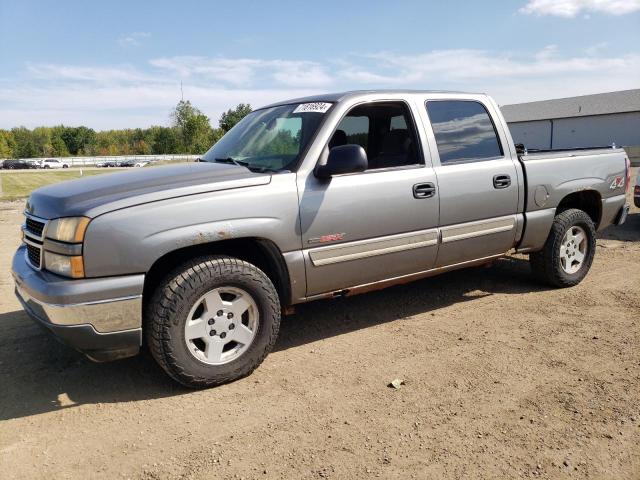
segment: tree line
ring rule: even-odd
[[[201,154],[207,150],[240,120],[252,110],[250,104],[240,104],[221,115],[217,127],[212,127],[209,118],[188,101],[181,100],[170,114],[171,126],[154,126],[144,129],[139,128],[99,131],[83,126],[71,127],[62,125],[51,127],[37,127],[33,129],[18,127],[8,130],[0,129],[0,158],[19,158],[85,156],[161,154]]]

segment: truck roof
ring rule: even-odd
[[[478,93],[442,90],[423,90],[401,89],[373,89],[369,90],[357,90],[331,93],[327,93],[309,96],[284,100],[267,105],[260,108],[265,108],[295,103],[328,102],[334,103],[350,98],[382,93],[389,94],[440,94],[444,93],[477,95]]]

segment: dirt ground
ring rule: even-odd
[[[72,478],[192,479],[439,478],[507,478],[522,477],[624,479],[640,478],[640,211],[634,208],[626,225],[600,234],[594,267],[583,283],[571,289],[551,290],[532,281],[524,257],[512,257],[496,262],[492,267],[464,270],[366,295],[305,305],[284,320],[276,349],[253,375],[235,383],[205,391],[188,391],[174,384],[147,358],[140,357],[109,364],[94,364],[55,341],[28,320],[14,297],[9,265],[16,246],[23,203],[0,203],[0,476],[7,479]],[[407,382],[397,391],[386,386],[396,377]]]

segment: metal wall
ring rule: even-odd
[[[523,143],[527,148],[548,149],[570,148],[609,145],[614,143],[619,146],[640,146],[640,112],[624,113],[534,121],[508,123],[515,143]]]

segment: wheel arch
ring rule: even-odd
[[[594,223],[597,230],[602,218],[602,199],[600,194],[598,191],[589,189],[590,190],[585,190],[575,191],[562,198],[556,209],[556,214],[572,208],[579,209],[587,213]]]
[[[272,241],[264,238],[252,237],[222,240],[183,247],[168,252],[156,259],[145,276],[143,295],[143,302],[150,298],[158,285],[167,274],[179,265],[194,258],[205,255],[226,255],[246,261],[261,269],[270,278],[276,289],[283,307],[291,305],[291,287],[289,270],[279,247]]]

